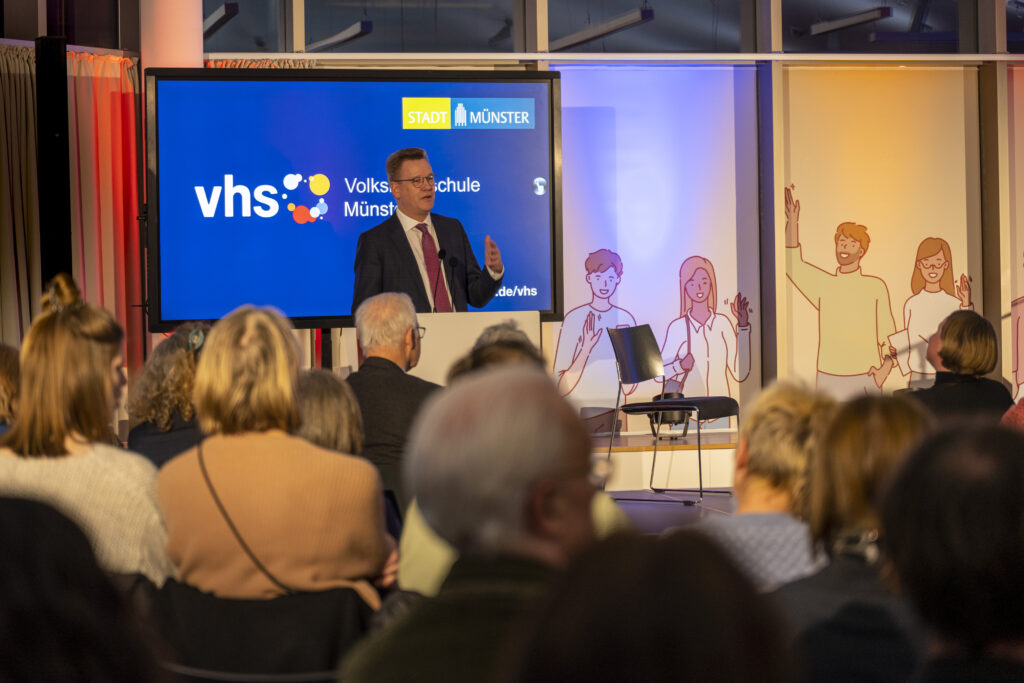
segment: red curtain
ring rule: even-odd
[[[138,70],[134,60],[118,56],[83,53],[68,53],[69,123],[73,257],[73,274],[86,300],[109,309],[126,331],[125,362],[130,371],[142,366],[144,342],[142,314],[137,305],[142,303],[139,229],[138,224],[137,124]]]

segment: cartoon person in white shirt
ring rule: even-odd
[[[561,326],[556,347],[554,370],[560,394],[583,400],[606,400],[615,395],[618,380],[614,352],[604,328],[631,327],[636,325],[633,315],[626,310],[612,304],[610,300],[621,281],[623,266],[619,254],[607,249],[600,249],[588,255],[585,262],[586,278],[592,292],[591,301],[568,312]],[[626,394],[632,393],[634,386],[623,387]]]
[[[906,300],[904,308],[904,320],[909,340],[909,352],[910,388],[920,388],[932,386],[935,378],[934,370],[925,358],[929,338],[933,335],[942,321],[951,313],[961,308],[972,309],[970,281],[966,274],[961,274],[958,283],[954,283],[953,266],[950,245],[943,239],[930,237],[923,240],[918,247],[911,282],[912,295]]]
[[[717,285],[714,267],[708,259],[700,256],[692,256],[683,261],[679,271],[680,291],[680,316],[669,324],[661,351],[665,365],[666,391],[679,391],[689,397],[730,395],[729,375],[737,382],[743,382],[750,372],[750,337],[751,333],[749,301],[739,293],[730,304],[730,309],[737,322],[735,329],[729,317],[717,312]]]

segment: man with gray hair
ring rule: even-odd
[[[424,329],[419,326],[411,299],[406,294],[389,292],[376,295],[364,301],[355,312],[358,344],[362,361],[359,370],[348,376],[347,381],[355,394],[362,413],[365,435],[363,455],[378,467],[384,489],[393,491],[400,509],[404,512],[408,501],[401,480],[401,460],[408,433],[420,408],[429,395],[441,387],[406,373],[419,362]]]
[[[428,403],[417,419],[410,438],[404,473],[428,524],[460,553],[437,596],[418,603],[408,613],[355,648],[342,666],[342,680],[355,683],[362,681],[478,681],[492,679],[504,644],[518,622],[545,593],[550,578],[594,538],[590,502],[596,489],[590,461],[590,439],[572,407],[559,395],[551,378],[535,368],[518,364],[479,371],[458,380]]]

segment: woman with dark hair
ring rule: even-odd
[[[110,682],[133,681],[145,682],[161,680],[150,646],[141,636],[142,628],[122,596],[99,567],[87,536],[71,520],[46,504],[25,499],[0,497],[0,606],[0,680],[57,682],[72,681]]]
[[[931,421],[916,402],[900,397],[859,397],[842,406],[832,419],[808,463],[806,511],[814,546],[825,548],[831,562],[819,572],[781,587],[775,594],[787,612],[807,681],[904,681],[912,674],[923,651],[923,633],[906,602],[891,591],[882,578],[884,531],[880,524],[877,502],[884,483],[904,460],[908,451],[925,436]]]
[[[911,392],[911,396],[927,407],[937,417],[979,418],[995,424],[1014,403],[1009,390],[999,382],[982,376],[994,370],[998,362],[998,352],[996,335],[992,323],[973,311],[960,309],[946,317],[929,340],[926,355],[928,361],[936,370],[935,382],[932,387]]]
[[[192,394],[197,361],[210,328],[209,324],[192,322],[180,325],[173,334],[158,345],[144,366],[129,395],[127,405],[131,427],[128,438],[128,448],[147,457],[158,467],[176,455],[198,444],[202,437],[192,403]]]
[[[576,681],[690,681],[703,683],[757,681],[764,683],[791,681],[788,651],[780,635],[781,622],[767,598],[763,597],[717,544],[698,532],[682,531],[660,540],[629,534],[614,535],[582,554],[554,586],[550,597],[527,626],[518,648],[510,680],[524,683]]]
[[[109,445],[110,423],[125,382],[121,348],[124,332],[105,309],[79,302],[44,313],[34,321],[22,344],[20,363],[21,373],[17,417],[10,430],[0,438],[0,494],[32,497],[54,505],[78,523],[92,540],[99,562],[109,572],[127,575],[142,574],[159,585],[174,571],[164,551],[166,535],[156,503],[154,487],[156,470],[145,458]]]

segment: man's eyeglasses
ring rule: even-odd
[[[424,337],[426,332],[426,328],[422,326],[417,326],[416,329],[421,340]]]
[[[430,186],[434,186],[436,181],[436,176],[433,174],[425,176],[418,176],[406,179],[395,179],[391,182],[409,182],[415,187],[421,189]]]

